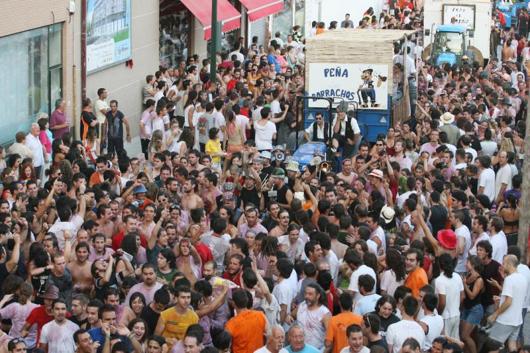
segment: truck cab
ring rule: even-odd
[[[463,26],[455,25],[441,25],[437,27],[433,42],[431,53],[431,63],[437,66],[447,63],[451,65],[460,64],[466,51],[466,30]]]

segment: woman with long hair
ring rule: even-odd
[[[155,130],[152,135],[152,137],[149,143],[148,149],[148,153],[149,159],[152,162],[155,154],[163,151],[166,150],[166,147],[164,139],[164,134],[162,130]]]
[[[6,169],[9,168],[15,174],[13,175],[16,181],[19,179],[19,174],[20,166],[22,162],[22,157],[18,154],[15,153],[8,156],[6,160]]]
[[[130,296],[128,305],[125,306],[123,314],[121,315],[120,324],[127,326],[132,320],[140,318],[143,310],[147,305],[145,297],[141,292],[135,292]]]
[[[226,137],[227,151],[230,153],[240,152],[243,148],[243,144],[245,141],[245,137],[243,132],[241,128],[237,122],[236,115],[233,110],[228,110],[226,113]]]
[[[481,301],[484,290],[484,281],[481,275],[483,269],[483,265],[479,258],[474,255],[470,255],[467,260],[466,266],[467,270],[467,274],[464,280],[464,287],[465,297],[463,301],[463,310],[461,316],[461,337],[470,353],[477,353],[477,347],[472,335],[474,328],[479,325],[484,315],[484,310]]]
[[[381,294],[388,294],[393,296],[396,288],[403,284],[406,277],[405,263],[401,254],[399,251],[393,248],[388,248],[387,251],[385,260],[386,266],[386,270],[380,274],[380,280]]]
[[[37,180],[37,176],[36,176],[34,168],[31,161],[26,161],[21,164],[19,171],[19,180],[24,181],[29,181],[27,180],[35,181]]]
[[[503,230],[506,235],[508,246],[513,245],[517,245],[517,241],[519,228],[519,224],[520,214],[518,204],[518,198],[513,194],[511,193],[506,196],[506,203],[502,203],[499,205],[500,209],[498,213],[502,218],[504,222],[504,228]]]
[[[392,324],[396,323],[400,320],[396,314],[395,314],[397,306],[396,301],[393,297],[387,294],[383,294],[379,299],[376,304],[374,313],[378,316],[381,322],[380,331],[386,332],[388,327]]]
[[[96,159],[100,154],[100,141],[98,137],[96,135],[96,130],[94,129],[89,129],[88,132],[84,147],[86,152],[85,153],[87,157],[88,162],[95,166],[96,164]]]
[[[195,109],[195,105],[198,95],[199,94],[195,91],[193,90],[188,93],[188,96],[186,102],[184,106],[184,128],[188,128],[193,130],[194,126],[193,120],[193,116]]]
[[[144,319],[140,318],[135,318],[128,323],[128,328],[134,336],[134,338],[140,343],[143,352],[146,352],[147,346],[147,338],[149,335],[149,329],[147,323]]]
[[[191,243],[190,239],[184,237],[175,247],[174,252],[175,250],[177,268],[179,269],[190,282],[192,285],[201,278],[201,274],[202,262],[200,256],[195,248]]]

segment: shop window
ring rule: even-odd
[[[54,100],[62,97],[62,24],[56,24],[51,26],[39,28],[0,38],[0,117],[0,143],[6,143],[12,141],[17,131],[28,131],[31,123],[35,121],[35,116],[42,112],[50,114],[54,107]]]
[[[189,11],[180,1],[170,0],[160,0],[160,66],[168,68],[178,66],[179,61],[188,59],[188,49],[190,45],[191,19],[191,15]]]

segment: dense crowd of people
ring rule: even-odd
[[[406,67],[419,91],[411,117],[393,117],[397,123],[375,141],[365,141],[348,105],[340,104],[331,122],[318,113],[313,124],[303,127],[302,108],[295,98],[304,93],[304,39],[298,26],[284,39],[278,32],[267,47],[237,45],[232,52],[219,54],[217,82],[210,81],[210,61],[195,56],[148,76],[142,91],[144,110],[139,123],[142,154],[129,157],[124,145],[132,140],[131,124],[109,92],[99,88],[96,100],[84,99],[78,141],[72,137],[63,99],[58,101],[50,118],[41,115],[28,134],[20,132],[0,160],[2,197],[0,201],[0,352],[96,353],[220,353],[421,353],[461,353],[530,351],[524,344],[523,323],[530,301],[530,271],[524,249],[517,247],[520,208],[529,51],[526,40],[513,30],[493,30],[497,35],[489,62],[437,67],[421,62],[421,38],[412,40],[413,49],[396,47],[395,71]],[[397,7],[376,17],[371,8],[357,25],[346,16],[340,27],[416,29],[422,26],[418,2],[400,1]],[[303,168],[291,155],[297,146],[307,142],[323,142],[330,146],[325,167],[317,158]],[[339,26],[333,21],[327,30],[322,22],[306,30],[308,37]]]

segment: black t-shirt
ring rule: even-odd
[[[78,325],[81,328],[85,328],[86,330],[88,322],[88,318],[86,318],[82,320],[80,320],[74,316],[72,316],[68,319]]]
[[[380,331],[385,332],[387,331],[388,327],[392,324],[399,322],[400,320],[395,314],[391,314],[388,318],[385,318],[381,316],[376,313],[380,319],[381,324],[380,327]]]
[[[90,125],[93,121],[97,119],[95,115],[91,112],[83,111],[81,114],[80,134],[82,139],[86,139],[88,132],[89,131],[94,129],[94,127],[90,126]]]
[[[287,184],[284,184],[282,187],[277,190],[277,202],[281,204],[288,204],[288,202],[286,197],[287,191],[288,193],[289,188]]]
[[[246,207],[251,202],[254,206],[259,207],[260,203],[259,193],[255,187],[252,189],[248,189],[245,187],[243,187],[240,192],[240,198],[243,202],[244,207]]]
[[[272,218],[268,214],[264,219],[261,224],[269,231],[271,230],[279,224]]]
[[[502,285],[503,281],[503,278],[500,273],[500,269],[501,265],[499,263],[492,259],[488,265],[485,265],[481,275],[484,281],[485,289],[482,295],[482,303],[484,307],[494,304],[493,296],[500,294],[499,290],[492,286],[488,281],[490,279],[494,279],[498,281],[498,283]]]
[[[148,305],[143,308],[141,315],[141,318],[145,320],[147,324],[149,332],[154,332],[155,329],[159,318],[160,317],[160,313],[155,312],[150,306],[151,305]]]
[[[388,353],[388,347],[386,341],[382,338],[376,341],[368,342],[368,343],[367,347],[371,349],[372,347],[377,346],[384,348],[384,351],[387,353]]]
[[[434,205],[431,209],[431,215],[429,219],[433,229],[433,235],[436,237],[439,230],[445,229],[445,225],[448,218],[448,212],[446,208],[444,206],[440,205]]]

